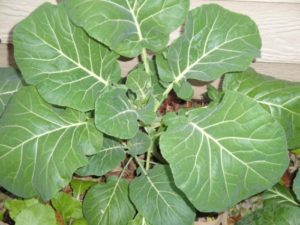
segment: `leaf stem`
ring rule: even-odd
[[[150,77],[150,68],[148,59],[147,52],[145,48],[143,48],[142,51],[142,60],[144,64],[146,74],[147,73]]]
[[[147,173],[147,169],[146,171],[144,167],[142,164],[143,163],[141,163],[139,158],[135,156],[134,158],[137,163],[140,167],[142,171],[142,172],[146,177]]]

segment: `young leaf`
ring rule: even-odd
[[[12,192],[16,195],[27,198],[35,196],[39,196],[44,200],[48,200],[60,189],[70,182],[72,175],[76,169],[85,165],[87,161],[84,153],[96,153],[101,146],[94,146],[94,142],[89,140],[91,132],[96,132],[94,125],[86,119],[85,114],[71,110],[67,110],[60,114],[56,113],[52,106],[44,102],[33,87],[25,87],[18,92],[12,99],[9,105],[0,120],[0,184],[6,189]],[[103,135],[98,131],[99,137]]]
[[[86,166],[79,168],[76,172],[78,175],[83,176],[88,176],[92,175],[101,176],[105,174],[119,165],[121,161],[125,159],[125,153],[123,145],[121,144],[117,141],[111,138],[107,137],[105,137],[104,141],[103,146],[99,152],[99,153],[89,157],[89,162]]]
[[[137,110],[138,119],[144,123],[146,125],[150,125],[156,118],[155,105],[155,101],[154,97],[150,97],[150,98],[144,107],[141,107],[141,108]]]
[[[115,88],[101,95],[96,102],[95,116],[95,120],[97,128],[103,132],[111,136],[123,139],[129,139],[135,136],[138,131],[139,126],[137,121],[138,117],[137,113],[129,101],[126,95],[126,89],[120,88]]]
[[[294,205],[288,204],[286,203],[280,204],[276,201],[273,200],[264,205],[264,208],[258,210],[253,213],[246,216],[236,223],[236,225],[267,225],[271,224],[278,225],[299,225],[299,220],[300,208]]]
[[[25,209],[39,203],[37,199],[32,199],[24,200],[12,199],[14,200],[5,201],[4,206],[9,212],[9,215],[14,221],[17,216],[21,212]]]
[[[73,220],[72,224],[70,225],[89,225],[86,220],[87,219],[76,219],[78,220]]]
[[[60,213],[65,222],[66,223],[72,219],[80,219],[83,217],[82,212],[82,206],[80,201],[67,194],[63,192],[58,192],[51,200],[51,202],[56,211]]]
[[[187,202],[185,197],[176,187],[173,181],[172,175],[170,169],[166,166],[157,166],[148,172],[148,174],[137,178],[131,182],[130,187],[130,197],[132,201],[136,207],[139,213],[148,221],[152,224],[159,225],[186,225],[192,224],[195,218],[195,212]]]
[[[93,110],[96,99],[111,83],[116,82],[120,79],[120,69],[116,60],[119,55],[112,53],[105,47],[91,38],[81,29],[72,24],[69,19],[62,4],[57,6],[46,3],[37,9],[17,26],[14,33],[14,39],[15,55],[16,61],[27,83],[36,85],[40,94],[50,103],[62,106],[67,106],[82,111]]]
[[[188,121],[185,123],[172,124],[161,136],[160,143],[161,150],[164,157],[170,164],[176,185],[184,192],[197,209],[208,212],[213,211],[223,211],[240,201],[252,195],[271,187],[278,181],[288,165],[288,155],[285,135],[281,126],[264,110],[253,100],[237,92],[228,91],[220,104],[204,109],[192,110],[189,114]]]
[[[147,48],[153,51],[158,51],[162,49],[167,45],[169,37],[169,33],[182,24],[189,8],[189,1],[185,0],[158,0],[154,1],[148,0],[87,0],[66,0],[65,4],[72,19],[77,25],[81,26],[93,37],[108,46],[121,55],[129,57],[134,57],[140,54],[143,48]]]
[[[293,204],[297,206],[299,206],[299,205],[295,200],[290,191],[290,190],[279,184],[278,184],[273,187],[265,192],[263,196],[264,198],[264,200],[270,200],[275,199],[278,203],[279,204],[286,203]]]
[[[143,69],[139,68],[130,73],[127,78],[126,82],[126,86],[137,95],[137,100],[142,102],[147,100],[149,98],[151,91],[152,93],[151,80],[151,76],[148,75]]]
[[[139,131],[136,136],[129,140],[128,142],[128,146],[129,150],[128,151],[132,156],[136,156],[145,153],[152,145],[152,140],[146,133]]]
[[[84,200],[83,205],[83,211],[84,215],[87,220],[89,225],[106,225],[110,224],[127,225],[129,221],[133,218],[135,213],[135,209],[129,199],[128,194],[128,183],[120,178],[113,177],[109,177],[106,184],[99,184],[92,187],[88,192]]]
[[[4,111],[6,106],[10,99],[19,89],[22,85],[22,80],[21,80],[19,71],[14,68],[0,68],[0,118]]]
[[[217,5],[212,4],[202,6],[191,11],[185,25],[185,30],[182,36],[177,39],[169,48],[166,54],[166,60],[159,56],[157,63],[159,74],[162,80],[170,83],[167,87],[167,91],[176,86],[175,92],[181,94],[190,92],[190,87],[182,88],[187,90],[182,90],[179,86],[186,85],[186,79],[193,79],[205,81],[209,81],[217,79],[224,73],[232,71],[242,71],[246,69],[255,57],[258,57],[260,53],[261,42],[258,30],[256,25],[249,17],[229,11]],[[191,95],[184,94],[185,99]]]
[[[57,225],[55,214],[54,210],[48,205],[44,205],[39,203],[38,204],[34,204],[34,205],[23,210],[19,213],[15,219],[16,225],[42,225],[40,224],[47,225]]]
[[[244,94],[252,98],[263,106],[273,117],[279,121],[284,128],[286,133],[289,149],[300,148],[300,83],[279,80],[257,73],[251,68],[242,73],[234,73],[226,75],[223,85],[224,90],[234,90]]]
[[[299,202],[300,200],[300,172],[298,171],[296,176],[293,182],[293,190]]]
[[[73,179],[70,183],[70,185],[72,189],[73,193],[73,197],[76,197],[74,198],[79,199],[81,194],[82,195],[85,194],[85,193],[89,188],[95,184],[95,182],[93,181],[87,181],[77,180]]]

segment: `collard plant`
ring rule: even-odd
[[[243,225],[255,220],[259,223],[284,217],[283,213],[299,214],[298,202],[294,197],[295,193],[299,199],[300,177],[295,180],[293,194],[278,183],[289,164],[289,151],[300,148],[300,85],[259,74],[249,67],[254,58],[260,56],[261,40],[257,26],[249,17],[232,12],[214,4],[204,5],[189,11],[189,2],[185,0],[66,0],[55,6],[46,2],[16,26],[13,37],[16,61],[23,79],[19,77],[18,71],[13,69],[2,69],[0,95],[0,185],[16,196],[26,199],[8,201],[6,207],[17,224],[58,224],[53,209],[58,212],[62,221],[69,224],[110,225],[144,224],[159,225],[192,225],[197,212],[223,212],[251,196],[264,192],[266,207],[241,221]],[[221,78],[225,74],[223,85],[218,90],[208,86],[209,103],[204,106],[163,113],[159,108],[172,91],[179,98],[188,102],[193,96],[193,90],[189,80],[208,82]],[[139,58],[139,63],[123,78],[118,60],[124,58]],[[179,37],[169,45],[169,34],[181,26],[183,31]],[[64,191],[66,186],[71,187],[73,196]],[[102,182],[84,182],[79,180],[98,179]]]

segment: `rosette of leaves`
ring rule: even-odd
[[[243,89],[240,84],[254,89],[254,83],[243,81],[243,77],[257,78],[253,75],[238,73],[236,77],[226,76],[223,91],[209,94],[214,102],[205,107],[163,115],[157,112],[160,105],[172,90],[183,100],[190,99],[193,94],[189,80],[211,81],[220,78],[224,73],[244,71],[260,53],[261,42],[257,26],[249,17],[232,12],[214,4],[204,5],[189,11],[189,2],[185,0],[65,0],[58,5],[44,4],[16,26],[13,37],[16,61],[27,87],[20,88],[20,80],[2,70],[0,90],[1,109],[0,130],[0,185],[17,196],[24,198],[37,197],[46,202],[50,200],[53,207],[67,223],[97,225],[147,224],[156,225],[191,225],[195,219],[195,211],[216,212],[224,211],[240,201],[274,186],[278,181],[288,165],[288,149],[298,146],[297,140],[299,119],[297,110],[299,85],[277,81],[275,87],[267,85],[251,94]],[[141,62],[127,75],[127,79],[122,79],[118,58],[123,57],[139,57]],[[88,180],[92,176],[103,176],[103,182],[93,185],[83,199],[82,214],[80,201],[86,190],[91,187],[72,182],[72,176],[81,176]],[[170,33],[182,25],[184,32],[172,44],[168,45]],[[75,194],[74,198],[58,192],[70,183]],[[285,88],[287,95],[281,96],[280,88]],[[269,99],[265,95],[268,91],[273,94]],[[294,96],[290,102],[287,96]],[[265,81],[264,76],[256,75]],[[147,52],[154,54],[152,58]],[[281,98],[282,102],[275,101]]]

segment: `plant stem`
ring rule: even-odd
[[[142,60],[144,64],[145,70],[145,71],[150,77],[151,73],[150,75],[151,72],[150,69],[149,62],[146,49],[144,47],[142,50]],[[148,150],[147,152],[146,165],[145,169],[148,170],[149,170],[150,166],[151,157],[152,153],[152,145]]]
[[[142,171],[143,174],[146,175],[147,175],[147,169],[146,171],[143,165],[142,165],[139,158],[135,156],[134,158],[137,163],[140,167]]]
[[[142,60],[144,64],[146,74],[147,73],[150,77],[150,68],[148,59],[147,52],[145,48],[143,48],[142,51]]]

